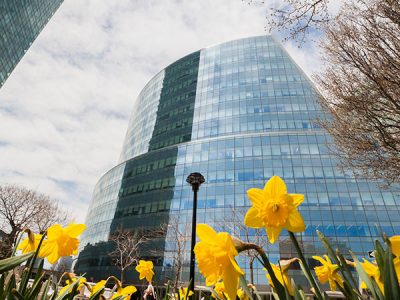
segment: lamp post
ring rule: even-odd
[[[190,264],[190,283],[189,290],[190,290],[194,292],[194,282],[195,258],[194,249],[196,238],[196,227],[197,205],[197,193],[201,184],[205,182],[205,180],[201,173],[192,173],[187,177],[186,182],[188,183],[192,186],[193,194],[193,204],[192,227],[191,247]]]

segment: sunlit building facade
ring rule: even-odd
[[[10,74],[22,58],[33,42],[62,3],[64,0],[2,0],[0,3],[0,87],[2,86]]]
[[[305,201],[299,208],[308,227],[299,237],[307,257],[325,252],[316,235],[317,228],[345,253],[351,248],[358,256],[366,256],[378,234],[375,224],[388,234],[400,233],[399,199],[393,190],[382,190],[374,183],[360,179],[355,179],[350,171],[338,170],[334,157],[328,151],[327,146],[332,140],[316,123],[317,118],[326,118],[318,103],[318,94],[312,83],[279,43],[270,36],[258,36],[231,41],[195,52],[173,63],[156,75],[144,88],[137,99],[128,128],[119,164],[104,175],[96,185],[86,222],[88,228],[83,237],[77,271],[86,273],[96,279],[101,279],[112,273],[119,274],[107,253],[112,247],[107,241],[118,226],[134,230],[144,228],[151,230],[164,223],[177,223],[182,232],[191,225],[193,193],[185,178],[192,172],[201,172],[207,181],[200,186],[197,216],[198,223],[207,223],[217,229],[235,230],[252,238],[256,234],[255,230],[236,230],[250,204],[245,191],[253,187],[262,188],[271,175],[279,175],[286,181],[289,192],[305,194]],[[164,283],[167,278],[174,278],[173,274],[177,243],[169,229],[163,238],[158,239],[157,248],[163,250],[154,255],[146,248],[142,257],[154,260],[156,267],[156,283]],[[284,230],[278,242],[264,246],[272,262],[295,255]],[[182,281],[188,280],[190,233],[189,229],[182,277]],[[256,261],[253,282],[266,285],[265,273]],[[241,267],[249,274],[249,258],[240,256],[238,260]],[[133,281],[138,281],[132,267],[126,277]],[[199,274],[195,281],[205,283]]]

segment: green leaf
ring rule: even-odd
[[[43,287],[42,285],[41,294],[42,292],[41,296],[41,300],[47,300],[47,295],[51,281],[52,280],[47,280],[45,285]]]
[[[381,243],[377,240],[375,242],[376,251],[375,249],[375,259],[377,264],[381,271],[384,267],[385,255],[385,251],[383,248]]]
[[[15,276],[13,273],[12,275],[6,286],[4,295],[4,299],[13,300],[15,300],[13,294],[12,295],[12,290],[16,288],[16,283]]]
[[[19,300],[25,300],[25,299],[14,287],[11,292],[13,296],[17,298]]]
[[[0,299],[3,299],[4,291],[4,284],[6,273],[5,273],[1,275],[0,278]]]
[[[163,300],[167,300],[168,299],[168,295],[170,288],[171,284],[169,280],[166,287],[166,289],[165,294],[163,298]],[[191,286],[190,284],[189,282],[189,286]]]
[[[388,299],[400,299],[400,292],[397,275],[396,274],[393,262],[393,255],[390,247],[388,246],[386,252],[385,250],[385,255],[384,268],[383,273],[381,269],[381,272],[383,279],[385,293],[385,297]]]
[[[320,288],[311,272],[311,271],[304,256],[296,238],[293,232],[288,231],[290,237],[294,245],[299,256],[300,261],[300,265],[304,274],[308,280],[310,284],[314,289],[315,291],[315,295],[317,299],[322,299],[326,298],[322,295]]]
[[[298,289],[296,285],[294,280],[292,278],[291,280],[292,285],[294,288],[294,299],[297,300],[306,300],[304,293],[303,291]],[[301,293],[302,291],[303,293]]]
[[[0,274],[4,274],[3,273],[12,269],[24,262],[30,258],[33,257],[34,253],[32,252],[33,253],[22,254],[24,255],[10,257],[2,260],[0,260]]]
[[[32,288],[30,289],[30,293],[28,294],[27,299],[31,299],[33,300],[37,299],[42,286],[43,282],[42,280],[45,274],[42,272],[39,278],[35,277],[35,279],[32,285]]]
[[[328,240],[321,232],[317,230],[317,233],[323,245],[327,251],[330,257],[332,257],[336,264],[338,264],[340,272],[345,280],[349,282],[352,286],[352,288],[356,290],[359,296],[361,296],[358,292],[358,287],[356,282],[353,277],[349,268],[344,258],[340,253],[338,249],[335,253]]]

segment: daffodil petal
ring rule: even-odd
[[[400,256],[400,235],[398,235],[390,238],[391,246],[393,254],[397,256]]]
[[[137,291],[136,287],[132,286],[128,286],[124,288],[123,288],[121,292],[121,294],[126,295],[135,293]]]
[[[235,299],[236,297],[237,290],[239,281],[239,274],[231,264],[224,272],[222,277],[225,289],[226,294],[228,295],[229,299]]]
[[[233,257],[229,257],[232,264],[232,265],[236,271],[237,273],[238,271],[238,273],[243,275],[244,273],[244,272],[237,263]]]
[[[276,227],[266,227],[266,229],[269,241],[273,244],[274,243],[278,240],[280,234],[283,228],[283,226],[280,226]]]
[[[59,258],[60,257],[56,248],[55,250],[51,251],[49,255],[46,256],[47,259],[50,264],[54,264]]]
[[[326,262],[322,257],[318,256],[312,256],[313,259],[318,261],[323,265],[327,264],[326,263]]]
[[[296,208],[297,207],[304,201],[304,195],[302,194],[289,194],[289,196],[291,196],[293,200],[293,204]]]
[[[207,224],[197,224],[196,228],[196,232],[200,240],[205,242],[213,244],[217,242],[216,241],[217,234],[213,228]]]
[[[303,218],[300,213],[296,210],[292,210],[294,211],[290,212],[286,225],[286,229],[289,231],[294,232],[302,232],[306,229],[305,224]]]
[[[65,231],[70,237],[74,237],[75,238],[82,234],[82,233],[86,228],[87,227],[83,224],[75,224],[73,223],[71,224],[65,228]]]
[[[252,188],[246,191],[249,199],[253,205],[257,207],[261,207],[264,197],[264,191],[260,189],[256,188]]]
[[[268,193],[272,198],[276,198],[281,196],[283,194],[287,194],[287,188],[285,183],[280,177],[275,175],[276,176],[271,177],[268,181],[264,188],[264,191]]]
[[[59,224],[54,224],[48,228],[47,233],[48,240],[52,240],[57,239],[62,232],[63,230],[61,225]]]
[[[264,227],[263,221],[262,220],[258,215],[258,211],[256,208],[252,207],[251,207],[246,214],[244,221],[245,225],[252,228],[260,228]]]

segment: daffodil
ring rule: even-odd
[[[179,290],[179,298],[177,293],[175,296],[175,298],[181,300],[185,300],[187,299],[194,294],[193,291],[187,289],[189,288],[186,287],[181,287]]]
[[[130,300],[130,296],[136,292],[137,291],[136,287],[132,286],[128,286],[124,288],[117,284],[117,292],[115,293],[114,294],[111,299],[114,299],[120,297],[126,297],[123,299],[127,300]]]
[[[66,285],[60,290],[59,295],[63,294],[68,288],[78,280],[75,275],[76,274],[70,273],[69,272],[69,277],[66,281]],[[80,280],[79,281],[77,290],[79,291],[84,287],[86,282],[86,278],[82,277],[78,279]]]
[[[22,253],[35,252],[37,249],[41,239],[42,239],[42,235],[40,234],[35,234],[29,231],[28,233],[28,237],[21,241],[22,242],[18,245],[17,250],[22,250]],[[42,247],[46,244],[46,240],[43,240],[41,247],[42,250],[44,248]],[[41,254],[44,251],[40,251]],[[41,257],[41,255],[38,256]]]
[[[252,203],[252,206],[247,213],[244,220],[245,225],[252,228],[265,228],[270,242],[273,243],[277,240],[282,230],[285,228],[289,231],[294,232],[301,232],[305,230],[305,224],[303,219],[297,208],[304,200],[304,195],[300,194],[288,194],[285,182],[278,176],[273,176],[266,184],[263,190],[256,188],[249,189],[247,192],[249,198]]]
[[[152,278],[154,275],[153,266],[153,262],[151,261],[140,260],[138,265],[135,268],[138,273],[139,271],[139,276],[140,280],[146,278],[146,280],[150,283],[152,282]]]
[[[231,236],[225,232],[216,233],[208,224],[197,224],[197,234],[200,240],[196,245],[194,249],[200,272],[206,279],[206,285],[211,286],[215,284],[222,279],[225,285],[227,295],[233,300],[236,296],[240,275],[244,274],[234,259],[238,254]]]
[[[343,286],[343,280],[341,276],[337,273],[340,267],[336,264],[332,264],[332,262],[328,256],[326,255],[325,254],[323,258],[319,256],[312,256],[312,258],[318,261],[322,264],[322,266],[318,266],[314,268],[314,269],[319,280],[322,284],[326,284],[329,281],[330,289],[334,291],[336,290],[336,283],[337,283],[341,286]]]
[[[377,284],[380,290],[384,293],[384,285],[381,279],[381,276],[379,268],[377,265],[372,263],[365,259],[362,260],[365,262],[360,262],[360,263],[362,267],[369,277],[373,278]],[[363,288],[367,288],[365,282],[361,287]]]
[[[396,236],[394,236],[390,238],[391,245],[392,251],[395,256],[400,257],[400,235]]]
[[[277,279],[282,285],[283,286],[285,286],[288,291],[290,295],[294,296],[294,289],[292,285],[291,281],[287,274],[288,271],[290,266],[293,262],[299,260],[296,258],[288,260],[280,260],[279,265],[271,264],[272,269]],[[273,288],[275,288],[272,281],[270,274],[267,273],[266,276],[270,284]]]
[[[47,231],[47,239],[46,243],[43,247],[43,252],[49,262],[53,264],[61,257],[65,256],[76,255],[78,252],[79,239],[77,237],[85,230],[86,226],[83,224],[77,224],[73,223],[64,228],[58,224],[52,225]]]
[[[100,281],[93,286],[91,291],[91,295],[93,295],[98,291],[103,288],[104,288],[107,281],[106,280],[102,280]]]

